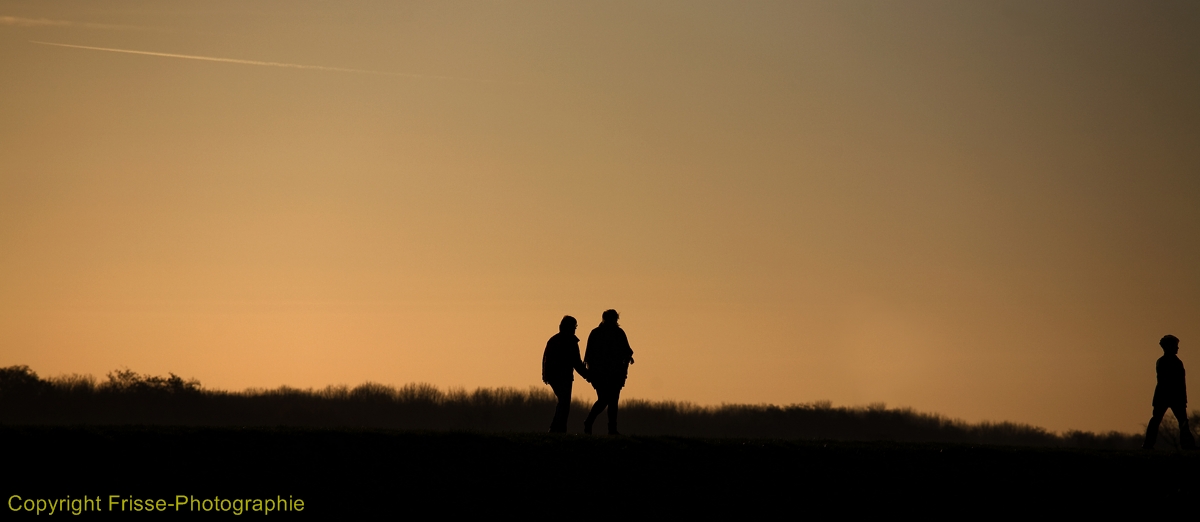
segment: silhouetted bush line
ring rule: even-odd
[[[490,432],[545,432],[553,414],[555,398],[548,388],[514,389],[509,388],[443,391],[429,384],[410,384],[398,388],[370,382],[356,387],[332,386],[320,390],[278,389],[235,392],[202,389],[198,381],[142,375],[128,370],[109,372],[106,381],[98,383],[90,376],[74,375],[43,379],[26,366],[0,367],[0,424],[120,425],[356,427],[407,430],[464,430]],[[879,404],[866,407],[832,407],[829,402],[789,405],[726,405],[711,407],[668,401],[625,400],[620,409],[622,431],[628,434],[727,438],[866,440],[1132,449],[1140,446],[1139,434],[1070,431],[1062,435],[1037,427],[1006,422],[973,424],[908,409],[888,409]],[[572,407],[570,430],[577,433],[590,405],[577,400]],[[1164,424],[1161,446],[1167,446],[1179,436]],[[1200,416],[1194,413],[1192,426],[1200,426]]]

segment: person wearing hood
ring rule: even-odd
[[[593,423],[600,413],[607,408],[608,422],[608,434],[619,435],[617,428],[617,419],[619,395],[627,379],[629,365],[634,363],[633,353],[625,333],[618,324],[619,315],[615,310],[609,309],[602,314],[602,323],[591,331],[588,340],[584,361],[590,374],[588,379],[595,389],[598,398],[584,423],[584,432],[591,435]]]

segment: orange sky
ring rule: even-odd
[[[27,364],[43,375],[106,372],[116,368],[197,378],[215,389],[423,381],[443,386],[539,386],[540,352],[563,314],[578,316],[584,336],[606,308],[617,308],[637,356],[624,397],[777,404],[829,400],[840,406],[880,402],[972,420],[1008,420],[1064,429],[1137,431],[1148,417],[1158,338],[1169,332],[1182,338],[1180,357],[1200,373],[1200,9],[1194,2],[379,2],[3,2],[0,8],[0,365]],[[225,62],[46,45],[35,42],[325,68]]]

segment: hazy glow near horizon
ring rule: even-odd
[[[213,388],[426,382],[442,386],[539,386],[540,352],[564,313],[580,318],[582,338],[606,308],[618,309],[637,356],[624,397],[699,402],[890,404],[972,420],[1012,420],[1056,429],[1136,430],[1148,419],[1159,336],[1177,334],[1185,364],[1200,366],[1200,6],[1193,2],[614,2],[362,2],[7,2],[0,16],[0,366],[27,364],[43,375],[106,372],[116,368],[197,378]]]

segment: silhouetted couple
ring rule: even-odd
[[[577,321],[572,316],[564,316],[559,327],[559,333],[550,338],[545,349],[542,366],[543,381],[551,386],[557,398],[556,411],[550,427],[550,433],[565,433],[570,407],[574,372],[577,372],[595,388],[598,398],[584,423],[584,433],[592,434],[592,425],[599,414],[607,409],[609,435],[618,435],[617,424],[618,406],[620,391],[626,383],[629,365],[633,363],[633,353],[625,333],[618,325],[619,314],[611,309],[602,313],[602,322],[589,334],[585,356],[580,359],[579,340],[575,335]]]
[[[1187,402],[1185,372],[1183,364],[1177,355],[1179,348],[1179,339],[1172,335],[1165,335],[1159,343],[1165,354],[1156,362],[1157,383],[1152,401],[1153,411],[1146,433],[1143,448],[1153,450],[1157,437],[1159,428],[1167,409],[1171,409],[1177,420],[1179,429],[1179,442],[1182,449],[1195,449],[1195,443],[1188,421],[1186,408]]]

